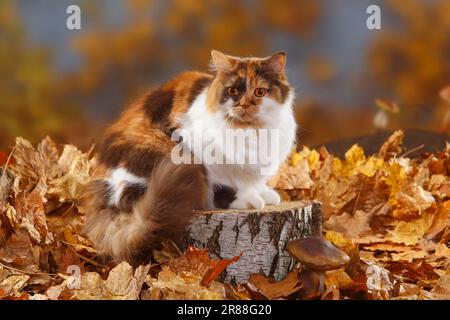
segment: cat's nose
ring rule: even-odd
[[[244,104],[240,106],[242,107],[240,108],[246,109],[250,106],[246,104]]]

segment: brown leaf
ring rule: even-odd
[[[426,234],[426,238],[429,239],[433,239],[435,238],[444,231],[446,227],[450,226],[450,200],[447,200],[440,206],[438,208],[435,212],[433,219],[432,225],[431,226],[428,230]]]
[[[255,274],[251,276],[248,282],[251,285],[256,288],[267,297],[270,299],[287,299],[297,292],[302,288],[302,284],[299,282],[298,275],[298,271],[291,271],[282,281],[276,282],[264,276],[259,274]]]
[[[37,270],[38,260],[34,253],[28,232],[22,229],[17,229],[10,239],[6,243],[3,247],[0,248],[0,260],[10,264],[16,267],[28,270],[32,272]]]
[[[5,296],[10,296],[19,297],[22,293],[21,291],[26,284],[30,277],[28,275],[22,274],[14,274],[7,277],[2,281],[0,283],[0,288],[3,292],[4,297]]]
[[[84,267],[84,263],[83,263],[73,247],[69,245],[68,245],[65,253],[63,259],[62,263],[59,267],[59,272],[62,273],[67,273],[68,268],[74,266],[78,267],[80,270],[82,275],[85,272]]]
[[[236,256],[231,259],[223,259],[219,261],[218,262],[215,266],[211,267],[205,274],[201,282],[201,285],[208,287],[228,266],[233,263],[239,260],[242,255],[242,253],[238,256]]]
[[[386,268],[396,275],[400,275],[409,279],[413,280],[434,279],[438,279],[439,275],[435,272],[433,267],[429,264],[422,260],[418,260],[413,262],[399,261],[390,261],[386,263]]]
[[[144,266],[140,266],[134,270],[128,263],[122,262],[113,269],[111,271],[107,279],[108,280],[103,280],[98,273],[92,272],[88,272],[81,276],[81,287],[74,290],[75,297],[79,299],[88,299],[86,300],[99,299],[126,300],[134,300],[138,299],[147,274],[150,267],[150,265]]]
[[[56,146],[50,138],[46,137],[38,144],[37,149],[34,149],[30,142],[22,138],[18,138],[17,137],[13,155],[15,162],[12,169],[23,177],[28,178],[35,182],[40,178],[44,179],[46,181],[55,177],[59,174],[59,169],[57,165],[58,157],[58,152]]]
[[[16,199],[15,204],[20,225],[27,229],[30,235],[37,243],[44,242],[48,242],[48,231],[44,207],[44,203],[46,202],[45,196],[47,189],[47,187],[45,183],[41,178],[32,191],[28,194],[24,192],[20,193]]]
[[[84,154],[75,147],[71,145],[65,145],[63,152],[58,161],[59,170],[63,175],[60,177],[52,180],[49,184],[49,194],[57,196],[61,203],[79,200],[82,195],[82,190],[89,180],[89,168],[90,168],[88,155]]]
[[[148,276],[146,282],[151,290],[151,294],[153,297],[157,295],[163,299],[174,300],[178,300],[182,299],[186,300],[218,300],[225,299],[225,289],[223,284],[213,281],[208,288],[205,287],[200,284],[202,278],[198,275],[190,272],[186,272],[176,273],[167,266],[162,268],[162,270],[158,275],[157,279]]]
[[[351,289],[354,285],[353,281],[347,273],[342,269],[338,269],[336,270],[332,270],[325,272],[325,285],[327,289],[329,289],[333,287],[338,289],[341,290]]]
[[[370,261],[364,260],[362,262],[364,271],[366,275],[367,279],[366,284],[368,292],[375,299],[379,299],[386,300],[397,294],[398,288],[398,283],[390,272],[386,269]]]
[[[340,232],[351,238],[356,238],[371,233],[372,230],[369,224],[372,217],[372,215],[361,210],[358,210],[352,215],[346,212],[340,215],[336,216],[332,216],[324,223],[324,227],[330,230]]]
[[[195,247],[189,246],[186,251],[185,255],[171,260],[167,264],[171,270],[177,273],[188,272],[201,276],[203,285],[207,286],[220,275],[220,274],[227,266],[236,261],[242,256],[240,255],[230,259],[218,260],[212,259],[209,257],[207,249],[196,249]]]
[[[401,130],[397,130],[391,134],[381,147],[378,153],[378,157],[383,159],[386,161],[392,158],[401,154],[403,147],[404,132]]]

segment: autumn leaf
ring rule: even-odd
[[[60,177],[51,181],[48,192],[49,194],[58,196],[61,203],[79,200],[81,198],[83,187],[89,182],[89,160],[88,155],[83,153],[73,146],[65,144],[63,152],[59,158],[58,162],[59,170],[63,175]]]
[[[325,285],[327,289],[333,287],[340,290],[346,290],[350,289],[354,286],[354,282],[346,272],[342,269],[337,269],[339,270],[332,270],[325,272]]]
[[[179,299],[196,300],[220,300],[225,299],[225,289],[223,284],[213,281],[208,288],[200,284],[202,278],[198,275],[188,271],[177,273],[170,268],[166,266],[159,272],[157,280],[148,276],[146,281],[151,291],[157,291],[158,294],[153,293],[153,297],[157,296],[157,297],[170,300],[174,299],[181,300]]]
[[[228,259],[218,260],[210,259],[207,249],[196,249],[195,247],[189,246],[186,251],[186,254],[180,257],[173,259],[168,262],[170,269],[176,272],[189,272],[201,276],[201,284],[207,287],[219,276],[228,265],[237,261],[241,256],[241,255]]]
[[[372,217],[371,214],[365,212],[361,210],[358,210],[352,215],[346,212],[338,216],[336,215],[331,216],[325,223],[324,225],[327,229],[336,231],[342,233],[351,238],[354,238],[366,235],[372,232],[370,225],[370,221]]]
[[[251,292],[262,295],[270,299],[286,299],[297,292],[302,288],[302,285],[298,278],[298,271],[291,271],[282,281],[276,282],[262,275],[258,274],[252,275],[248,281],[247,287]]]
[[[386,161],[394,157],[399,156],[402,151],[403,147],[404,132],[401,130],[396,130],[383,144],[380,148],[379,152],[378,153],[378,157],[385,160]]]
[[[392,242],[403,243],[406,245],[415,245],[422,239],[429,229],[432,223],[432,218],[429,214],[425,213],[419,218],[408,222],[401,221],[397,223],[394,230],[387,230],[391,235],[389,238]]]
[[[63,258],[62,264],[59,267],[59,272],[62,273],[66,273],[70,266],[71,267],[78,267],[81,273],[79,274],[83,274],[85,272],[84,268],[84,264],[73,247],[69,245],[67,248]]]
[[[97,272],[86,272],[81,278],[80,288],[73,291],[75,296],[77,299],[96,300],[101,299],[124,300],[134,300],[138,299],[147,274],[150,267],[150,265],[144,266],[140,266],[134,270],[128,263],[122,262],[113,269],[111,271],[107,279],[103,280]]]
[[[215,266],[210,268],[205,274],[202,279],[201,284],[202,285],[206,287],[208,287],[227,267],[228,266],[233,263],[240,259],[240,258],[242,254],[241,255],[234,257],[231,259],[223,259],[218,262]]]
[[[46,181],[55,177],[60,173],[57,165],[58,157],[58,150],[52,140],[48,136],[40,142],[36,149],[32,146],[30,142],[22,138],[17,138],[13,154],[15,162],[14,166],[11,167],[16,173],[24,177],[30,178],[33,181],[37,181],[40,177]]]

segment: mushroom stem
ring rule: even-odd
[[[320,271],[316,271],[309,269],[304,269],[298,274],[298,279],[302,284],[302,288],[298,291],[297,296],[298,299],[306,300],[309,299],[314,299],[322,296],[325,291],[325,276],[324,272]]]
[[[389,119],[388,115],[386,111],[382,109],[379,109],[375,115],[373,119],[373,125],[376,129],[381,130],[386,130],[388,125]]]

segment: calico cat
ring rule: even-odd
[[[87,213],[85,230],[99,253],[120,260],[124,259],[135,265],[149,260],[149,251],[165,238],[177,238],[187,226],[194,210],[208,207],[261,208],[268,204],[279,204],[280,196],[267,186],[268,179],[275,174],[279,166],[287,157],[295,141],[296,125],[292,109],[294,92],[287,80],[285,69],[286,54],[280,52],[266,58],[241,58],[228,55],[212,50],[213,75],[197,72],[185,72],[150,93],[129,107],[116,122],[107,129],[98,147],[93,177],[88,186],[84,203]],[[203,133],[212,128],[220,133],[229,130],[239,130],[272,129],[277,130],[276,155],[270,158],[270,170],[261,175],[261,163],[245,164],[175,164],[171,157],[174,147],[183,140],[188,141],[191,133]],[[183,133],[180,140],[173,140],[173,133],[180,129]],[[214,144],[218,141],[220,134],[215,136],[208,142]],[[251,148],[246,144],[244,149]]]

